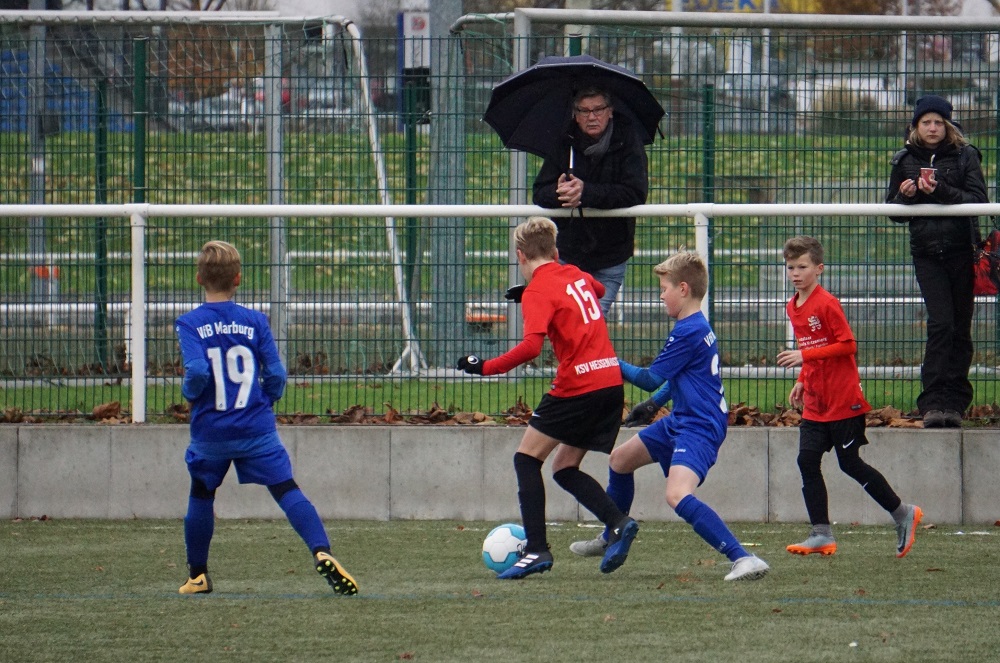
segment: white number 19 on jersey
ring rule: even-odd
[[[220,348],[214,347],[206,350],[211,363],[215,387],[215,410],[224,411],[228,409],[226,397],[226,379],[240,386],[233,409],[242,409],[247,406],[249,395],[255,379],[255,363],[252,351],[248,347],[237,345],[232,347],[227,351],[225,361],[225,370],[223,367],[222,352]]]

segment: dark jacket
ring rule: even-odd
[[[645,203],[648,190],[648,169],[646,153],[642,141],[625,116],[616,113],[609,148],[602,158],[594,159],[584,155],[584,150],[595,142],[572,124],[572,133],[567,133],[560,142],[557,153],[545,160],[534,182],[533,203],[548,208],[561,208],[555,188],[559,176],[568,171],[570,146],[574,147],[574,175],[585,183],[580,207],[599,209],[624,208]],[[562,261],[575,265],[585,271],[593,271],[626,262],[634,253],[635,217],[599,218],[582,217],[574,212],[573,218],[554,218],[558,228],[557,248]]]
[[[981,167],[981,155],[978,149],[970,145],[959,148],[951,144],[939,146],[935,151],[908,143],[905,148],[894,155],[886,202],[908,205],[919,204],[988,203],[987,189]],[[977,217],[891,217],[894,222],[909,224],[911,255],[932,256],[972,250],[973,244],[980,239]],[[937,168],[937,187],[931,195],[919,191],[911,198],[899,194],[899,186],[905,179],[918,179],[920,167],[931,167],[930,160],[934,154],[933,167]]]

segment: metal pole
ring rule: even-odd
[[[509,204],[514,205],[527,204],[528,199],[526,187],[527,179],[527,153],[511,149],[509,157]],[[520,71],[529,65],[530,51],[531,21],[519,10],[515,10],[514,23],[513,71]],[[518,218],[511,217],[507,218],[509,238],[508,251],[508,279],[511,284],[519,283],[522,279],[519,269],[514,238],[514,230],[518,222]],[[507,307],[507,338],[516,339],[521,338],[523,323],[520,306],[511,303]]]
[[[582,54],[582,35],[578,34],[570,34],[568,41],[568,56],[578,56]]]
[[[145,143],[148,112],[146,107],[147,63],[147,54],[148,38],[142,37],[133,40],[134,73],[133,100],[133,134],[134,144],[133,203],[146,203],[146,179],[145,175],[146,155]],[[140,260],[144,257],[139,255]]]
[[[760,65],[762,94],[761,105],[761,132],[766,134],[771,132],[770,111],[770,28],[763,28],[762,33],[761,66]],[[770,14],[770,8],[771,0],[762,0],[764,14]]]
[[[428,203],[464,203],[465,181],[465,134],[463,77],[460,59],[459,39],[449,35],[448,26],[461,15],[461,0],[436,0],[430,4],[431,60],[431,149],[431,169],[428,184]],[[448,368],[460,354],[472,350],[465,347],[464,337],[466,332],[465,239],[466,222],[464,218],[434,218],[431,239],[431,247],[435,262],[431,275],[433,358],[431,364]]]
[[[706,215],[702,213],[697,213],[694,215],[695,245],[696,253],[700,256],[707,266],[710,265],[711,253],[711,235],[712,217]],[[710,318],[711,309],[709,297],[702,298],[701,311],[706,318]],[[712,288],[711,270],[709,270],[709,287]]]
[[[107,327],[108,309],[108,278],[107,217],[97,217],[95,221],[95,287],[96,291],[94,325],[95,351],[95,361],[106,373],[108,370],[108,331]],[[108,176],[107,151],[107,79],[99,79],[96,83],[95,135],[95,204],[107,204]]]
[[[703,170],[705,202],[714,203],[715,179],[714,167],[715,147],[715,94],[714,85],[708,84],[704,89],[703,100],[704,104],[703,117]],[[708,217],[706,224],[706,237],[705,260],[709,275],[709,287],[703,306],[710,324],[713,324],[714,281],[711,277],[713,246],[713,217]]]
[[[416,204],[417,170],[417,134],[416,130],[418,119],[416,108],[416,95],[415,84],[411,81],[404,85],[404,133],[406,204]],[[419,257],[418,253],[419,249],[417,232],[418,228],[416,217],[407,217],[406,222],[406,243],[405,288],[412,303],[417,292],[417,285],[414,281],[414,276]]]
[[[995,159],[1000,158],[1000,88],[997,89],[997,100],[995,124],[995,132],[994,163],[997,163]],[[994,169],[994,200],[1000,195],[1000,166]],[[1000,345],[1000,324],[994,326],[994,342]],[[995,299],[995,309],[1000,313],[1000,294]],[[996,221],[993,217],[990,217],[990,227],[987,232],[995,227]]]
[[[45,101],[45,73],[46,27],[42,25],[32,25],[29,30],[27,108],[28,155],[30,159],[29,196],[31,204],[44,204],[46,168],[45,139],[41,127]],[[50,269],[45,257],[46,243],[46,223],[44,217],[31,217],[28,222],[28,240],[30,291],[31,300],[35,302],[48,301],[51,293],[51,278],[55,274]],[[38,0],[32,0],[31,5],[34,9],[39,4]]]
[[[702,116],[703,126],[703,202],[710,203],[714,202],[715,177],[714,172],[715,140],[715,102],[714,85],[708,83],[703,89],[703,112]]]
[[[1000,89],[998,87],[996,101],[997,101],[995,123],[995,131],[994,164],[998,163],[997,160],[1000,156]],[[994,167],[994,199],[1000,196],[1000,167]],[[1000,332],[1000,326],[998,326],[998,332]]]
[[[145,234],[146,218],[139,214],[132,214],[131,219],[131,270],[132,290],[130,314],[131,344],[132,416],[133,423],[145,422],[146,390],[146,339],[145,318],[146,296]],[[146,56],[147,38],[133,39],[134,75],[133,98],[133,139],[134,145],[133,202],[146,203],[145,152],[146,122],[147,118],[146,101]]]
[[[145,263],[142,258],[145,254],[145,235],[146,217],[140,213],[135,213],[130,216],[131,234],[131,297],[129,318],[130,332],[129,359],[131,370],[132,403],[131,407],[133,423],[144,423],[146,416],[146,341],[145,310],[146,304],[145,275]]]
[[[583,51],[583,39],[590,36],[592,30],[590,24],[584,24],[566,23],[563,29],[565,37],[564,42],[564,50],[569,55],[580,55]],[[565,0],[565,8],[568,11],[583,10],[591,10],[593,5],[593,0]],[[576,42],[574,46],[574,39]]]
[[[284,204],[284,164],[283,131],[284,121],[281,96],[282,44],[283,28],[279,25],[270,25],[265,28],[265,66],[264,79],[265,101],[265,144],[267,164],[267,198],[270,205]],[[282,362],[288,366],[287,350],[288,342],[286,305],[289,299],[289,262],[287,256],[287,223],[285,217],[270,217],[270,248],[271,262],[269,299],[270,303],[269,322]]]

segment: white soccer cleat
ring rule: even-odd
[[[575,554],[586,557],[590,557],[603,556],[608,545],[608,540],[604,538],[603,532],[598,534],[596,538],[582,541],[576,541],[570,544],[570,550]]]
[[[762,578],[769,572],[769,566],[765,561],[754,555],[751,555],[741,558],[734,562],[731,572],[724,577],[725,581],[752,580],[757,580]]]

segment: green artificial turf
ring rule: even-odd
[[[556,562],[551,572],[518,581],[497,581],[480,560],[481,540],[495,523],[423,521],[327,522],[335,554],[361,585],[358,597],[337,597],[313,571],[305,547],[285,521],[218,521],[210,563],[215,592],[207,596],[179,596],[176,590],[185,577],[183,530],[180,520],[29,520],[0,522],[0,549],[5,553],[0,578],[0,661],[318,661],[552,661],[609,660],[648,661],[987,661],[995,657],[1000,601],[995,528],[922,525],[911,553],[897,560],[893,527],[835,525],[840,550],[832,557],[788,555],[783,546],[805,538],[806,525],[737,523],[731,527],[748,548],[771,563],[772,572],[761,581],[740,583],[722,581],[730,565],[682,523],[644,523],[626,564],[610,576],[599,573],[598,560],[575,557],[566,547],[573,540],[595,536],[596,529],[571,523],[550,523],[549,536]]]

